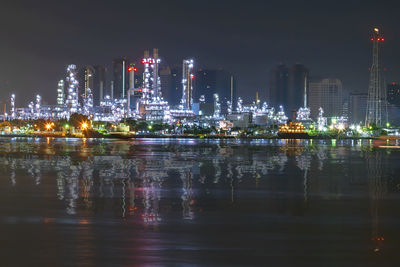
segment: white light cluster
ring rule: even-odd
[[[36,120],[37,119],[41,118],[41,96],[39,95],[36,96],[35,113],[36,111],[35,116]]]
[[[243,112],[243,101],[241,97],[238,98],[237,107],[237,112]]]
[[[322,107],[320,107],[319,110],[319,114],[317,122],[317,127],[319,131],[326,131],[327,129],[327,118],[323,116],[324,112]]]
[[[59,106],[63,106],[65,104],[65,100],[64,85],[64,80],[60,80],[58,83],[57,92],[57,103]]]
[[[11,119],[15,119],[16,118],[15,107],[15,94],[12,94],[10,99],[11,109],[10,116],[11,114]]]
[[[78,88],[79,84],[77,79],[76,78],[76,65],[72,64],[67,67],[67,76],[66,80],[68,85],[68,93],[66,102],[68,110],[68,114],[69,116],[73,113],[75,113],[79,111],[79,101]]]
[[[279,106],[279,110],[276,114],[275,118],[276,120],[279,124],[283,124],[287,123],[288,118],[285,114],[283,107],[284,106]]]
[[[296,120],[299,121],[311,121],[310,116],[310,109],[307,107],[300,107],[298,111],[297,112]]]
[[[83,114],[90,117],[93,113],[93,95],[90,88],[87,88],[86,91],[86,96],[83,97]]]
[[[221,105],[219,101],[219,96],[218,94],[214,94],[213,96],[214,100],[214,118],[217,119],[221,118]]]

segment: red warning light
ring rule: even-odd
[[[381,42],[381,38],[377,38],[378,43],[380,40]]]
[[[130,72],[135,69],[133,67],[129,67],[128,70]]]
[[[148,60],[150,61],[147,63],[152,64],[153,64],[153,61],[152,60]]]
[[[136,72],[137,72],[138,69],[137,68],[133,68],[133,71]]]
[[[386,40],[383,38],[381,38],[381,41],[384,42]]]
[[[143,64],[146,62],[145,59],[142,59],[141,62]]]
[[[372,41],[374,41],[374,38],[369,39]]]

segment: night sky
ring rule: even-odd
[[[328,76],[342,79],[345,89],[351,91],[366,91],[369,77],[368,69],[371,61],[370,33],[373,26],[381,26],[385,35],[384,59],[387,81],[400,81],[400,5],[387,1],[300,1],[189,1],[155,1],[111,1],[14,1],[2,0],[0,6],[0,102],[6,100],[13,91],[17,96],[17,106],[26,105],[39,92],[49,104],[55,103],[57,80],[64,78],[66,65],[72,63],[81,66],[85,64],[98,64],[110,66],[112,59],[121,56],[140,59],[145,49],[159,48],[163,64],[180,65],[184,57],[194,57],[198,68],[223,68],[234,73],[238,82],[238,95],[248,99],[255,97],[255,92],[259,90],[261,98],[265,98],[268,85],[269,69],[280,62],[289,65],[300,62],[309,68],[312,76]]]

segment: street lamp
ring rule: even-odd
[[[81,125],[81,129],[84,130],[86,130],[88,127],[88,123],[87,122],[83,122]]]
[[[52,126],[52,124],[48,123],[45,125],[46,130],[49,131],[51,130]]]

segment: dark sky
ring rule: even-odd
[[[64,77],[66,65],[72,63],[79,65],[90,64],[110,65],[112,59],[121,56],[140,59],[144,49],[159,48],[161,58],[165,64],[175,65],[181,63],[184,57],[194,57],[197,66],[205,68],[223,68],[234,73],[238,82],[238,94],[246,99],[254,96],[257,89],[264,98],[268,85],[268,71],[275,65],[282,62],[288,65],[301,62],[310,69],[311,75],[337,77],[343,80],[345,89],[352,91],[366,91],[368,83],[368,70],[371,59],[371,45],[369,41],[371,28],[376,25],[382,27],[385,34],[384,62],[387,68],[386,77],[388,81],[400,80],[400,4],[395,4],[390,1],[284,1],[220,0],[208,1],[202,0],[170,1],[101,0],[93,1],[14,1],[2,0],[0,6],[0,101],[7,100],[12,90],[17,93],[17,105],[25,105],[39,92],[46,102],[55,103],[57,81]]]

